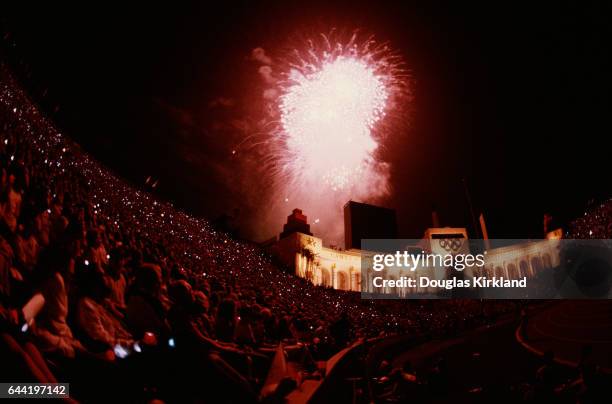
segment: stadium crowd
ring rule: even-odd
[[[181,398],[188,400],[250,402],[263,399],[258,394],[279,342],[301,353],[304,374],[316,373],[315,361],[325,359],[357,339],[394,334],[433,336],[454,334],[494,320],[498,315],[517,309],[512,302],[482,302],[475,300],[399,301],[362,301],[359,294],[317,287],[276,267],[261,248],[215,230],[207,221],[189,215],[123,181],[68,139],[43,115],[21,89],[7,67],[2,65],[0,69],[0,330],[1,381],[70,381],[75,400],[103,401],[121,389],[123,396],[141,400]],[[44,305],[32,322],[20,308],[36,299],[44,296]],[[100,382],[115,389],[105,393],[100,391]]]
[[[612,198],[596,206],[593,206],[584,213],[584,215],[571,222],[569,226],[568,238],[583,239],[608,239],[612,238]]]

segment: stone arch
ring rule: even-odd
[[[327,287],[332,286],[331,278],[331,274],[329,270],[325,268],[321,268],[321,285],[325,286]]]
[[[521,260],[519,264],[520,277],[526,277],[530,276],[529,265],[527,261],[525,260]]]
[[[359,271],[355,271],[352,275],[352,290],[359,291],[361,291],[361,274]]]
[[[541,258],[538,256],[536,256],[531,258],[531,263],[532,271],[536,274],[542,270],[543,268],[543,266]]]
[[[515,264],[513,263],[511,263],[507,265],[508,277],[511,279],[515,279],[519,278],[519,273]]]
[[[337,289],[343,290],[347,290],[349,289],[349,285],[348,281],[349,279],[346,273],[340,270],[337,274]]]

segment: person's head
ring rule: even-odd
[[[172,266],[171,273],[171,277],[174,279],[180,280],[181,279],[186,280],[187,278],[187,273],[184,268],[180,267],[180,266],[176,264]]]
[[[16,182],[16,178],[17,178],[14,168],[10,168],[8,174],[8,184],[12,187],[14,187]]]
[[[221,301],[221,297],[219,293],[220,292],[213,292],[210,297],[210,302],[209,300],[210,305],[213,309],[218,307]]]
[[[105,280],[103,273],[94,269],[88,269],[80,272],[79,281],[79,289],[82,296],[89,297],[96,301],[100,302],[109,296],[110,290]]]
[[[236,317],[236,302],[232,299],[226,297],[219,305],[217,315],[218,318],[228,321],[234,321]]]
[[[85,209],[83,206],[79,206],[77,209],[76,216],[79,223],[84,224],[85,222]]]
[[[108,273],[113,276],[118,276],[125,264],[125,260],[124,253],[121,248],[117,248],[112,250],[110,254],[109,265],[107,269]]]
[[[101,242],[101,240],[99,232],[97,229],[90,229],[87,233],[87,242],[89,247],[96,248],[100,246]]]
[[[157,297],[161,294],[161,283],[162,279],[161,274],[161,268],[157,265],[148,263],[144,263],[136,272],[135,277],[135,287],[139,292],[150,296]]]
[[[187,281],[183,280],[178,280],[170,284],[168,291],[170,297],[175,304],[182,307],[186,308],[192,306],[194,302],[194,298],[191,285]]]
[[[391,370],[391,366],[390,362],[385,359],[384,359],[380,362],[378,370],[381,374],[389,372]]]
[[[13,170],[12,181],[12,185],[15,191],[19,192],[24,190],[26,188],[27,180],[27,170],[23,164],[19,162]]]
[[[194,292],[194,296],[197,310],[201,313],[208,313],[210,308],[210,303],[208,298],[205,293],[199,290],[198,290]]]
[[[24,222],[22,234],[25,240],[26,239],[27,239],[34,235],[36,231],[35,225],[34,225],[33,221],[30,220],[25,223]]]
[[[242,305],[239,309],[238,311],[238,315],[241,321],[246,322],[251,322],[253,319],[253,315],[251,307],[246,305]]]
[[[62,209],[62,204],[59,198],[55,198],[51,206],[52,213],[57,216],[61,215],[62,213],[63,207]]]
[[[16,231],[10,227],[10,226],[6,220],[6,218],[3,219],[5,220],[0,220],[0,238],[2,238],[11,244],[15,241],[16,233]]]
[[[143,264],[143,256],[141,251],[135,248],[131,250],[129,267],[130,266],[133,268],[138,268],[142,266]]]
[[[39,256],[35,271],[36,277],[43,281],[51,277],[56,273],[59,273],[63,276],[71,275],[74,268],[71,264],[71,255],[69,249],[63,245],[53,244],[42,250]]]
[[[273,318],[273,316],[272,312],[269,308],[265,307],[261,309],[260,314],[260,315],[264,321],[268,321]]]

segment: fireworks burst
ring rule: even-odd
[[[289,68],[282,82],[278,107],[280,111],[280,128],[278,136],[286,149],[282,159],[283,176],[297,187],[323,186],[336,192],[351,191],[360,182],[376,173],[382,174],[382,167],[376,159],[376,153],[385,132],[378,127],[390,107],[390,100],[399,89],[400,78],[397,58],[383,45],[378,46],[372,38],[359,45],[356,34],[347,43],[333,42],[328,37],[322,36],[322,44],[318,46],[311,40],[304,55],[294,50],[295,61],[288,64]],[[387,191],[379,190],[379,194]]]
[[[371,163],[372,155],[378,147],[372,132],[376,123],[384,116],[388,91],[382,79],[366,61],[355,57],[342,55],[335,58],[326,57],[316,71],[303,73],[297,70],[291,70],[290,84],[282,95],[280,103],[282,128],[286,137],[286,146],[295,166],[293,169],[301,176],[307,174],[315,181],[323,181],[334,190],[343,189],[350,186],[359,175]]]
[[[283,212],[274,220],[278,228],[291,207],[299,207],[316,219],[314,232],[323,237],[340,241],[342,230],[342,207],[349,199],[375,203],[389,194],[389,165],[378,157],[387,136],[401,127],[399,108],[408,97],[407,76],[400,58],[385,44],[379,44],[373,38],[361,39],[356,33],[344,41],[336,32],[327,36],[321,35],[318,41],[308,40],[305,47],[289,51],[284,58],[260,71],[268,84],[274,76],[273,86],[263,93],[274,122],[261,132],[268,134],[262,142],[268,150],[260,166],[267,172],[272,174],[274,201],[265,208],[270,212]],[[292,206],[287,206],[287,200],[292,201]]]

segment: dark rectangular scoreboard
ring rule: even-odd
[[[396,211],[392,209],[351,201],[344,206],[345,244],[345,249],[361,249],[361,239],[393,239],[397,238]]]

